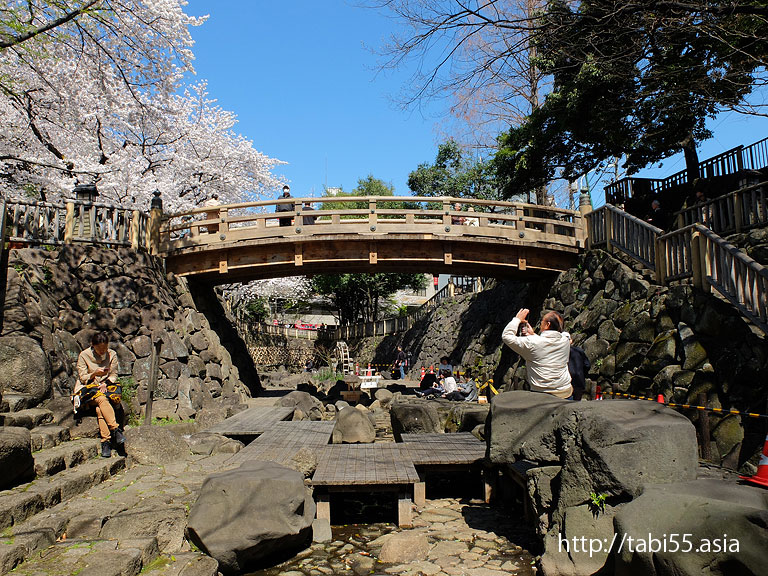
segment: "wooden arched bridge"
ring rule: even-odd
[[[307,209],[305,204],[319,201],[312,198],[295,198],[202,208],[171,215],[160,228],[158,251],[165,258],[168,271],[215,283],[225,283],[262,278],[335,272],[424,272],[492,276],[551,273],[571,268],[585,241],[585,229],[581,213],[577,211],[527,204],[451,198],[395,197],[343,197],[322,199],[322,210]],[[273,208],[280,204],[293,204],[292,211],[275,213]]]

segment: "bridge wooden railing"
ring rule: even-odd
[[[585,236],[579,211],[519,203],[445,197],[390,197],[350,197],[292,198],[200,208],[170,215],[160,231],[160,251],[166,253],[195,246],[208,246],[245,239],[280,237],[310,237],[314,235],[343,234],[368,235],[372,234],[419,233],[447,236],[466,234],[481,237],[525,239],[531,241],[543,240],[570,246],[582,246]],[[281,204],[294,204],[294,211],[275,213],[273,208]],[[322,209],[309,211],[303,207],[304,202],[322,203]],[[452,209],[456,202],[473,207],[475,212]],[[292,226],[278,226],[278,218],[292,218]],[[363,203],[365,208],[336,207],[342,204]]]
[[[605,245],[609,251],[616,248],[636,259],[655,272],[657,281],[661,284],[690,279],[695,287],[709,292],[712,287],[763,331],[768,333],[768,270],[701,223],[695,223],[665,234],[659,230],[610,205],[606,205],[587,215],[589,238],[589,246]]]
[[[135,249],[150,250],[150,219],[148,215],[139,211],[112,205],[70,200],[62,204],[40,202],[5,200],[3,204],[2,221],[5,227],[4,238],[12,243],[34,245],[56,245],[74,242],[87,242],[101,244],[132,247]]]

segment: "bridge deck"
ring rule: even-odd
[[[485,458],[486,445],[469,432],[441,434],[440,433],[420,434],[411,433],[402,434],[403,448],[416,466],[429,465],[472,465],[480,462]]]
[[[420,480],[409,455],[394,443],[382,443],[380,444],[369,444],[329,445],[323,448],[320,454],[317,468],[312,479],[313,486],[335,486],[339,487],[362,486],[411,485]]]
[[[258,436],[270,429],[278,422],[290,418],[294,412],[294,408],[278,407],[251,407],[211,427],[207,431],[229,436]]]
[[[286,422],[276,422],[271,428],[235,455],[229,462],[240,463],[250,460],[270,460],[282,464],[288,464],[297,453],[304,447],[318,451],[329,443],[335,423],[334,421],[306,421]]]

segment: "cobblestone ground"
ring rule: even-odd
[[[519,523],[501,510],[477,501],[466,501],[454,498],[428,500],[424,508],[415,511],[414,528],[401,530],[390,523],[333,526],[333,542],[316,544],[293,559],[271,569],[255,572],[250,576],[317,576],[334,574],[379,575],[394,574],[412,576],[491,576],[514,575],[526,576],[535,574],[534,558],[523,546],[532,544],[530,535],[520,528]],[[422,538],[426,538],[427,547],[404,545],[398,562],[385,562],[381,560],[382,548],[387,539],[395,536],[411,544]]]

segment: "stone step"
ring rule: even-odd
[[[38,513],[70,498],[105,480],[126,467],[126,457],[113,457],[109,459],[96,458],[51,476],[42,477],[9,490],[0,491],[0,531],[18,525]],[[0,538],[0,544],[6,542]]]
[[[217,576],[218,572],[218,562],[213,558],[202,553],[190,552],[185,552],[172,555],[161,555],[157,559],[142,570],[142,576]]]
[[[31,430],[31,450],[35,452],[45,449],[52,448],[70,440],[70,429],[66,427],[49,424],[36,427]]]
[[[35,472],[38,477],[54,475],[66,469],[72,468],[91,459],[99,457],[101,444],[99,439],[78,439],[50,448],[42,450],[33,454],[35,465]]]
[[[23,410],[0,413],[0,425],[7,426],[13,426],[24,427],[30,429],[53,422],[53,414],[50,410],[43,408],[29,408]]]
[[[146,550],[141,547],[131,547],[115,540],[65,540],[53,543],[45,548],[45,554],[30,555],[28,560],[12,569],[14,575],[33,576],[69,576],[76,574],[83,576],[134,576],[140,573],[143,567],[152,566],[155,556],[146,556]],[[0,573],[8,573],[8,563],[0,567]],[[158,550],[155,542],[154,550]]]
[[[4,392],[2,396],[2,402],[0,402],[0,412],[16,412],[33,407],[39,404],[39,400],[28,394],[20,393]]]

